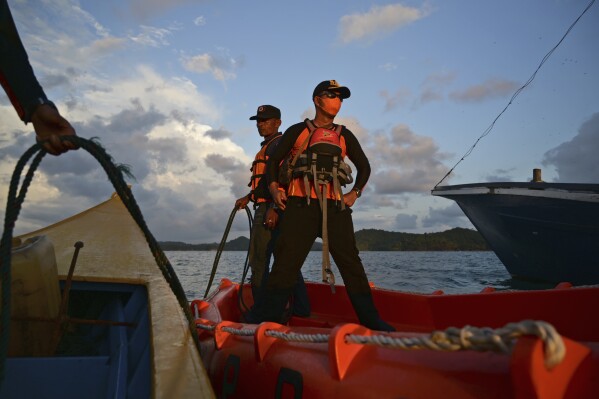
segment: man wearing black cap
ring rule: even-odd
[[[393,327],[381,320],[373,301],[370,287],[356,247],[351,208],[359,197],[369,178],[371,171],[369,162],[354,134],[347,127],[335,125],[334,119],[341,107],[343,100],[349,98],[351,93],[348,88],[340,85],[334,80],[327,80],[318,84],[314,90],[312,98],[316,111],[315,118],[293,125],[286,130],[268,161],[266,170],[270,193],[277,207],[286,211],[280,226],[280,233],[274,251],[274,262],[265,290],[264,301],[256,312],[258,321],[271,321],[280,322],[287,297],[291,291],[297,274],[317,237],[322,235],[324,244],[324,231],[328,231],[328,243],[330,251],[342,277],[349,297],[361,324],[373,330],[394,331]],[[344,194],[334,190],[334,181],[322,185],[312,176],[305,178],[298,172],[293,174],[291,182],[286,191],[281,189],[279,183],[279,165],[286,156],[304,152],[308,148],[312,151],[318,128],[323,128],[327,137],[336,136],[341,158],[348,157],[357,168],[356,179],[352,189]],[[323,196],[329,200],[322,202]]]
[[[279,109],[271,105],[262,105],[258,107],[256,114],[248,119],[256,121],[258,131],[263,140],[260,150],[257,154],[251,168],[252,176],[249,185],[251,189],[249,194],[236,200],[235,206],[239,209],[244,209],[250,201],[254,202],[254,221],[251,233],[249,259],[249,265],[252,271],[251,280],[252,293],[255,303],[259,301],[265,283],[269,273],[270,260],[278,233],[279,214],[274,206],[265,175],[266,162],[274,151],[282,135],[278,130],[281,124],[281,113]],[[301,271],[294,289],[293,310],[294,315],[306,317],[310,315],[310,307],[307,292]]]

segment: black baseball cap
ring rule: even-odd
[[[256,115],[249,118],[250,120],[265,119],[281,119],[281,112],[278,108],[271,105],[260,105],[257,110]]]
[[[342,99],[350,98],[351,93],[348,87],[338,85],[337,80],[326,80],[318,84],[314,90],[312,98],[317,96],[324,91],[332,91],[340,93]]]

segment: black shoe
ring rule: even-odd
[[[396,329],[381,319],[374,303],[371,293],[366,293],[356,294],[347,292],[360,323],[364,326],[372,330],[383,331],[396,331]]]
[[[259,319],[255,312],[253,306],[250,310],[241,313],[241,322],[251,324],[260,324],[261,321]]]

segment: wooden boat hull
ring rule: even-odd
[[[448,398],[520,398],[539,397],[591,398],[599,395],[599,380],[590,376],[599,374],[599,322],[589,317],[599,304],[599,287],[554,289],[545,291],[493,292],[459,295],[422,295],[374,289],[375,302],[383,318],[398,329],[398,333],[377,333],[358,325],[343,286],[333,295],[326,284],[307,283],[313,312],[310,318],[290,318],[288,325],[264,322],[259,326],[241,323],[238,305],[239,285],[224,280],[220,287],[205,301],[196,300],[191,303],[200,335],[202,357],[216,394],[228,398],[254,397],[359,398]],[[542,346],[537,338],[524,337],[507,353],[465,350],[454,352],[431,350],[403,350],[382,346],[351,343],[345,339],[349,335],[425,338],[433,331],[468,325],[495,328],[526,319],[545,320],[553,325],[565,340],[568,354],[563,362],[551,370],[547,370],[544,363]],[[300,334],[311,337],[323,335],[326,342],[289,342],[271,336],[272,331]],[[250,304],[250,288],[241,290],[244,302]]]
[[[43,235],[52,242],[55,254],[58,278],[64,281],[68,273],[76,241],[82,241],[84,245],[79,254],[73,280],[74,299],[91,294],[94,299],[90,303],[90,307],[97,305],[100,298],[114,296],[114,301],[107,300],[98,316],[104,320],[129,323],[129,326],[95,326],[88,336],[101,336],[92,355],[79,352],[65,356],[7,357],[6,377],[1,387],[0,398],[42,397],[47,398],[83,397],[144,398],[215,397],[204,369],[184,312],[171,288],[159,269],[142,232],[128,212],[118,196],[114,195],[108,201],[40,230],[20,236],[22,240]],[[51,334],[54,325],[47,322],[46,333]]]

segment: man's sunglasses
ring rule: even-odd
[[[340,93],[335,92],[331,91],[324,91],[319,94],[319,97],[325,97],[331,99],[338,98],[336,97],[340,98],[341,101],[343,101],[343,98],[342,98]]]

